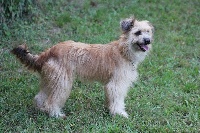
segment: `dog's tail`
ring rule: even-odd
[[[12,50],[11,49],[11,53],[15,55],[21,62],[23,64],[30,70],[32,70],[40,72],[43,64],[45,62],[44,57],[42,61],[40,57],[41,56],[31,54],[28,50],[26,45],[24,44],[22,45],[20,45]]]

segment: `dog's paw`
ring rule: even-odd
[[[52,114],[53,113],[49,114],[51,118],[52,117],[53,117],[65,119],[66,117],[67,116],[63,113],[56,113]]]
[[[128,114],[124,111],[118,114],[122,116],[124,116],[122,117],[128,118]]]
[[[124,116],[122,117],[128,118],[128,113],[127,115],[126,111],[117,111],[119,112],[110,113],[114,116],[119,115],[120,116]]]
[[[59,118],[64,119],[66,119],[66,115],[63,113],[59,115]]]
[[[60,111],[58,111],[52,110],[48,112],[50,117],[62,118],[65,119],[66,117],[66,115]]]

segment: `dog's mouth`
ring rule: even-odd
[[[144,52],[149,50],[149,47],[148,46],[151,42],[152,41],[148,38],[143,38],[143,42],[141,43],[142,42],[137,42],[137,44],[141,50],[142,51]]]
[[[139,47],[143,52],[148,51],[149,48],[147,44],[142,44],[144,43],[141,44],[137,43],[137,44]]]

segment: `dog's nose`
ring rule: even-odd
[[[144,43],[147,44],[145,45],[150,44],[150,39],[148,38],[144,38]]]

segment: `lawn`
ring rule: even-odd
[[[174,1],[168,0],[145,0],[141,1],[137,0],[117,0],[113,1],[97,0],[90,1],[74,0],[59,0],[55,2],[42,0],[38,5],[38,9],[33,9],[34,16],[30,22],[28,18],[17,20],[7,27],[4,27],[4,32],[1,32],[0,43],[0,132],[81,132],[90,133],[97,132],[120,133],[143,132],[184,132],[188,133],[192,132],[196,133],[200,132],[200,34],[200,0],[178,0]],[[47,115],[35,109],[32,102],[33,98],[37,94],[40,80],[37,74],[30,72],[19,63],[14,56],[10,54],[10,50],[15,46],[25,42],[33,53],[39,53],[59,42],[67,40],[72,40],[89,43],[107,43],[117,39],[121,35],[119,24],[120,20],[133,15],[140,20],[149,20],[155,28],[155,34],[152,52],[139,67],[139,71],[140,75],[139,79],[130,90],[126,99],[126,109],[129,115],[128,119],[119,116],[111,117],[104,105],[104,94],[101,84],[98,83],[88,84],[75,81],[72,92],[64,107],[64,111],[67,115],[67,119],[61,119],[51,118]]]

